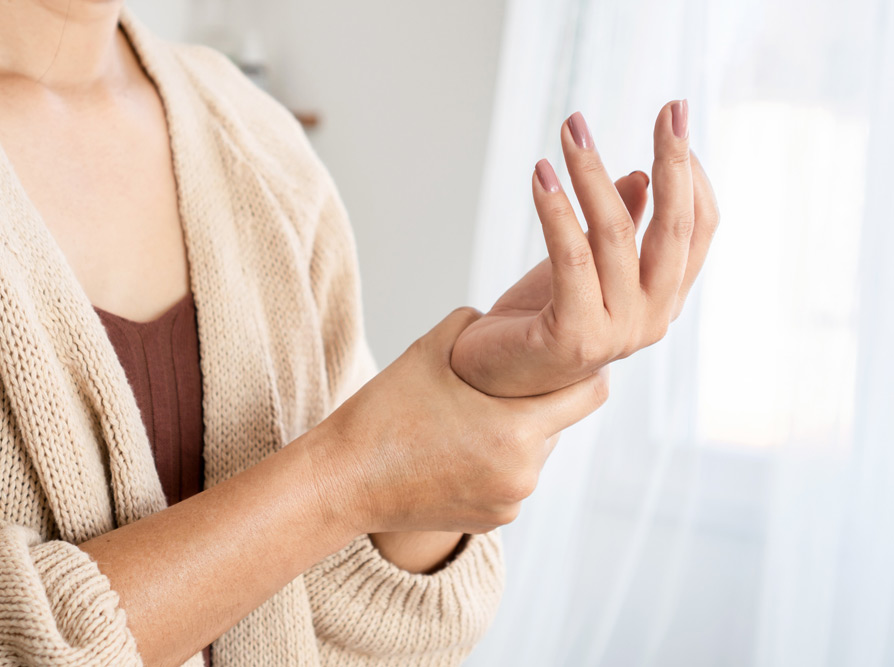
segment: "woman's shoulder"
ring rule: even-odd
[[[199,126],[211,125],[219,149],[227,151],[229,158],[249,169],[269,185],[273,192],[283,192],[313,208],[337,196],[335,185],[329,172],[310,143],[301,124],[286,107],[252,81],[224,54],[208,46],[167,41],[158,36],[145,25],[125,6],[120,13],[120,23],[129,37],[142,64],[158,86],[165,102],[170,104],[170,111],[190,118],[189,122],[178,122],[181,129],[190,125],[195,133],[209,137]]]
[[[244,121],[266,119],[267,123],[281,124],[293,131],[295,135],[306,142],[306,138],[300,124],[291,113],[277,100],[250,80],[228,57],[219,51],[206,45],[191,43],[171,43],[169,46],[177,61],[191,78],[197,90],[203,98],[216,104],[215,110],[224,113],[228,112],[239,114]]]
[[[251,148],[256,148],[269,155],[288,162],[293,168],[298,161],[308,168],[318,169],[322,166],[301,125],[292,112],[270,94],[257,86],[224,54],[210,47],[198,44],[170,44],[176,60],[184,70],[215,120],[236,140]]]

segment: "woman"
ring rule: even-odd
[[[637,258],[633,227],[644,209],[648,179],[640,172],[611,184],[577,113],[561,130],[574,187],[590,225],[588,243],[548,163],[538,163],[532,186],[552,259],[529,272],[486,316],[467,308],[455,311],[377,376],[362,332],[354,241],[336,189],[293,118],[211,49],[163,44],[114,0],[20,0],[0,9],[0,239],[0,665],[129,665],[458,664],[486,629],[500,599],[502,564],[497,526],[513,520],[561,430],[597,408],[607,396],[604,365],[662,337],[700,268],[718,217],[706,177],[688,151],[687,107],[678,101],[663,108],[656,123],[655,212]]]

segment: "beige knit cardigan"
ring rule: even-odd
[[[226,58],[209,48],[168,44],[155,36],[125,9],[120,20],[144,68],[158,87],[166,111],[198,322],[204,399],[206,489],[255,464],[320,421],[376,371],[363,334],[355,243],[343,206],[329,175],[291,114],[250,83]],[[103,327],[60,250],[27,197],[4,153],[0,155],[0,665],[142,665],[117,594],[92,560],[74,545],[165,508],[165,500],[135,399]],[[474,536],[455,560],[433,575],[411,574],[384,560],[365,535],[299,576],[213,643],[215,667],[317,665],[459,665],[493,618],[502,588],[503,564],[498,534]],[[199,653],[185,664],[202,665]]]

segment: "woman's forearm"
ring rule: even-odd
[[[82,543],[79,547],[93,557],[118,594],[145,665],[179,665],[214,640],[297,576],[329,554],[339,550],[364,531],[354,526],[353,492],[348,477],[336,481],[322,472],[332,468],[318,459],[326,455],[323,440],[331,435],[317,428],[251,468],[193,497],[141,520]]]
[[[607,398],[607,383],[603,372],[552,394],[524,399],[499,399],[479,393],[450,370],[450,352],[460,332],[482,315],[470,309],[457,309],[345,402],[317,427],[250,469],[172,507],[79,545],[93,557],[118,594],[145,665],[179,665],[214,640],[294,578],[365,532],[375,536],[384,553],[406,569],[426,570],[404,558],[444,560],[456,546],[462,533],[483,533],[515,520],[522,500],[531,494],[555,434],[597,408]],[[407,534],[416,527],[445,532]]]

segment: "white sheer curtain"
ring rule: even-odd
[[[865,667],[894,664],[894,179],[894,5],[888,0],[751,0],[510,0],[480,213],[471,302],[485,310],[506,287],[545,254],[529,190],[533,164],[544,155],[560,166],[559,125],[575,109],[585,113],[602,156],[615,177],[651,164],[651,130],[661,103],[684,96],[690,100],[692,144],[712,177],[723,219],[709,261],[683,315],[663,342],[613,366],[611,400],[597,415],[566,432],[518,520],[504,530],[509,570],[508,589],[494,627],[467,663],[475,667],[502,665]]]

